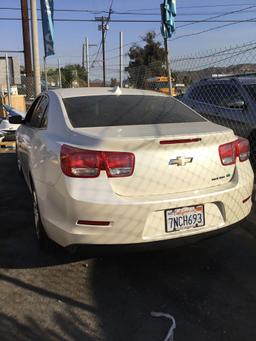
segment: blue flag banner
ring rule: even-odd
[[[160,5],[161,10],[162,24],[161,30],[162,34],[165,39],[170,38],[175,31],[175,18],[177,13],[176,12],[176,0],[164,0],[164,3]]]
[[[54,5],[54,0],[41,0],[41,8],[42,24],[44,41],[45,57],[47,57],[55,54],[54,47],[54,41],[53,37],[54,29],[53,25]]]

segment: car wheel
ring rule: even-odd
[[[51,241],[47,235],[44,228],[41,220],[40,215],[37,197],[35,190],[32,187],[33,212],[34,214],[34,224],[36,237],[40,248],[43,250],[48,250],[51,246]]]

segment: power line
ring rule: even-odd
[[[233,7],[252,6],[255,4],[251,3],[241,3],[239,4],[227,4],[205,5],[183,6],[177,6],[178,9],[190,9],[207,8],[228,7]],[[88,13],[97,15],[98,14],[109,14],[109,10],[103,10],[75,9],[59,9],[55,8],[54,12],[61,12]],[[145,8],[143,9],[132,9],[124,11],[112,11],[112,14],[117,14],[124,15],[122,14],[133,15],[131,14],[137,15],[142,13],[137,13],[140,12],[145,12],[155,10],[159,11],[159,8]],[[19,7],[0,7],[0,10],[10,10],[19,11],[22,9]],[[156,12],[158,13],[144,13],[141,15],[157,15],[160,13]],[[196,13],[192,14],[195,15],[208,15],[209,13],[205,14],[201,13],[200,14]],[[191,13],[183,14],[184,13],[179,13],[179,15],[191,15]],[[37,10],[40,11],[40,8]]]
[[[230,20],[210,20],[204,19],[206,20],[176,20],[176,22],[181,23],[241,23],[256,22],[256,20],[252,19],[234,20],[236,19]],[[109,22],[116,23],[161,23],[161,20],[138,20],[118,19],[110,19]],[[99,20],[91,19],[75,19],[64,18],[60,19],[56,19],[53,21],[60,22],[99,22]],[[11,21],[21,21],[21,18],[9,17],[0,17],[0,21],[6,21],[10,20]],[[42,21],[41,17],[40,19],[39,17],[38,21]]]
[[[233,14],[239,12],[247,10],[245,9],[256,7],[255,5],[252,6],[243,8],[243,9],[227,12],[223,13],[222,15],[214,16],[213,16],[206,18],[207,20],[214,19],[231,14]],[[131,42],[124,45],[122,46],[125,47],[130,46],[130,45],[139,43],[143,41],[143,39],[141,39],[135,42]],[[177,27],[177,29],[178,29],[195,24],[197,23],[190,23]],[[108,52],[115,51],[115,50],[119,50],[119,46],[118,48],[114,48],[110,50],[106,51]],[[157,37],[162,33],[160,33],[155,36]]]
[[[95,58],[91,65],[91,67],[93,67],[98,58],[101,47],[102,47],[103,61],[103,83],[105,87],[105,69],[106,71],[105,64],[105,41],[107,34],[107,26],[111,18],[112,11],[113,5],[114,0],[111,0],[110,6],[109,9],[108,16],[105,23],[104,17],[102,17],[102,25],[101,23],[102,37],[101,42]]]
[[[110,12],[103,10],[97,10],[79,9],[54,9],[54,12],[65,12],[84,13],[88,13],[97,15],[102,14],[107,14]],[[19,7],[0,7],[0,10],[8,10],[19,11],[22,9]],[[42,10],[40,8],[36,10],[39,12]]]
[[[203,8],[209,8],[226,7],[237,7],[254,5],[254,3],[239,3],[235,4],[233,3],[231,4],[224,4],[206,5],[201,5],[185,6],[181,6],[177,5],[177,9],[186,9]],[[138,9],[133,9],[127,10],[127,12],[132,11],[141,11],[145,12],[146,11],[150,11],[159,10],[159,8],[139,8],[141,9],[136,8]]]
[[[173,59],[173,62],[180,62],[192,60],[199,60],[208,58],[220,55],[222,55],[227,52],[232,54],[234,53],[230,51],[232,51],[254,45],[256,44],[256,41],[252,41],[245,44],[238,46],[228,48],[220,50],[220,51],[212,53],[207,55],[201,56],[200,55],[195,57],[185,57],[181,58]]]
[[[224,16],[228,16],[228,15],[240,13],[246,11],[247,9],[251,9],[256,7],[254,4],[253,6],[245,7],[241,9],[227,12],[224,12],[223,14],[215,16],[211,16],[205,19],[209,20],[216,19]],[[194,23],[191,23],[187,24],[177,27],[177,29],[183,28],[189,26],[196,24]]]
[[[190,34],[186,34],[176,37],[170,40],[173,41],[174,41],[182,38],[194,36],[198,35],[212,31],[222,28],[230,26],[241,23],[242,22],[246,22],[244,21],[236,21],[232,22],[232,20],[230,23],[218,26],[197,32],[192,33]],[[245,21],[248,22],[256,22],[256,17],[253,18]],[[222,21],[225,22],[230,22],[228,21]]]
[[[200,65],[200,68],[216,65],[218,63],[220,63],[229,59],[230,59],[230,55],[229,57],[226,57],[220,60],[217,60],[216,62],[204,64],[205,65]],[[245,50],[241,51],[237,52],[239,53],[232,54],[232,60],[233,58],[245,53],[256,49],[256,45],[255,47],[249,48]]]
[[[236,4],[232,3],[234,4],[223,4],[207,5],[202,5],[186,6],[179,6],[178,8],[188,9],[195,8],[208,8],[225,7],[234,7],[247,6],[254,5],[254,3],[244,3]]]

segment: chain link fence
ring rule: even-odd
[[[229,127],[234,131],[236,135],[248,138],[250,142],[252,155],[256,155],[256,42],[250,42],[245,44],[217,50],[208,51],[194,55],[174,58],[171,61],[171,65],[172,95],[194,109],[200,114],[215,123]],[[154,71],[159,67],[158,62],[145,66],[140,66],[129,69],[128,85],[135,88],[147,89],[169,94],[169,89],[168,78],[164,75],[153,75]]]
[[[65,103],[69,119],[74,128],[96,127],[95,131],[100,131],[101,144],[96,145],[96,155],[101,147],[121,154],[114,172],[131,172],[129,176],[118,179],[110,179],[108,188],[103,192],[100,182],[94,182],[88,190],[82,182],[76,201],[70,206],[84,208],[75,211],[74,215],[70,216],[70,207],[56,205],[55,210],[51,210],[49,202],[45,200],[47,214],[45,221],[62,221],[68,232],[73,227],[73,231],[80,231],[76,234],[77,240],[85,231],[79,222],[88,221],[110,222],[107,233],[98,230],[93,241],[102,244],[119,244],[155,241],[190,236],[204,232],[209,232],[237,222],[249,214],[251,207],[251,198],[253,182],[251,169],[246,161],[248,156],[248,144],[237,140],[231,132],[220,127],[210,125],[185,106],[167,97],[160,100],[158,96],[146,97],[142,94],[137,96],[107,96],[103,99],[71,99]],[[256,66],[256,42],[187,57],[171,58],[172,85],[172,94],[204,116],[213,121],[232,128],[237,135],[248,137],[252,147],[252,154],[254,158],[254,131],[255,103],[254,90]],[[123,70],[124,78],[123,87],[150,90],[162,93],[169,93],[169,82],[165,74],[156,74],[155,70],[161,69],[166,73],[164,66],[158,61],[150,64]],[[71,65],[47,65],[41,75],[42,90],[61,88],[73,88],[87,86],[87,72],[80,64]],[[46,174],[50,179],[60,164],[60,155],[56,156],[56,162],[52,162],[54,153],[46,149],[43,163],[40,155],[31,148],[31,153],[35,153],[34,165],[39,174]],[[71,172],[78,165],[78,172],[97,170],[107,178],[110,164],[116,164],[115,157],[103,149],[101,155],[105,155],[98,168],[92,163],[82,168],[84,158],[72,167]],[[47,122],[47,100],[39,100],[29,122],[31,127],[41,128],[41,122]],[[117,85],[119,81],[118,69],[110,70],[108,65],[107,85]],[[33,79],[27,80],[22,83],[28,104],[32,99]],[[81,135],[73,133],[71,145],[83,144]],[[102,80],[95,78],[91,71],[90,86],[102,86]],[[135,154],[131,161],[125,159],[123,151]],[[40,135],[38,137],[36,150],[40,150]],[[91,158],[95,158],[95,150],[91,150]],[[94,203],[90,203],[92,197],[96,198]],[[116,129],[117,125],[125,128]]]

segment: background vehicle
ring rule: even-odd
[[[34,101],[24,121],[19,117],[14,117],[10,120],[22,123],[17,132],[17,161],[32,192],[36,235],[41,245],[45,245],[49,237],[62,246],[81,244],[139,244],[184,238],[219,231],[244,218],[250,213],[253,176],[251,166],[248,160],[249,146],[247,140],[237,138],[230,129],[211,123],[177,100],[154,92],[128,89],[92,88],[62,89],[44,93]]]
[[[159,76],[161,77],[152,77],[147,79],[146,83],[146,87],[150,90],[154,90],[160,92],[164,94],[169,95],[169,88],[168,77],[164,76]],[[177,94],[177,92],[175,87],[172,83],[172,87],[171,92],[172,90],[172,96],[176,96]],[[174,82],[174,79],[172,79],[172,82]]]
[[[215,78],[202,80],[194,84],[190,87],[182,98],[182,101],[208,119],[219,124],[229,127],[234,131],[237,136],[242,136],[249,139],[251,148],[251,159],[255,170],[256,168],[256,77],[227,77],[225,78]]]
[[[7,117],[0,120],[0,136],[1,142],[4,141],[15,141],[16,139],[16,131],[19,126],[20,125],[12,124],[10,123]]]

